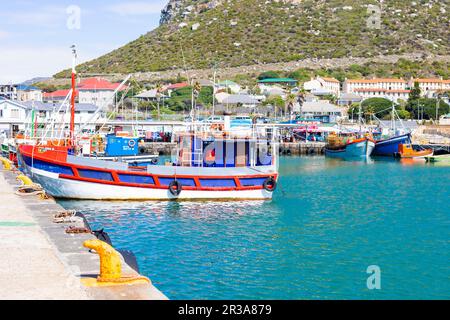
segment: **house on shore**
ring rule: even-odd
[[[322,77],[317,76],[316,78],[304,83],[304,90],[309,92],[315,95],[333,95],[339,97],[341,93],[341,86],[339,80],[334,78]]]
[[[26,125],[32,121],[31,117],[34,109],[34,121],[38,124],[44,125],[49,123],[54,116],[58,125],[60,125],[65,122],[67,127],[70,120],[70,113],[64,111],[69,107],[63,107],[59,113],[60,103],[49,103],[30,101],[22,102],[7,100],[0,100],[0,130],[10,133],[25,129]],[[98,107],[92,104],[77,104],[75,106],[75,125],[80,126],[86,124],[92,117],[98,108]],[[91,124],[90,128],[95,130],[95,124]],[[101,113],[99,117],[104,118],[104,114]]]
[[[345,108],[339,107],[330,103],[326,100],[315,101],[305,102],[301,105],[297,105],[294,109],[294,111],[300,114],[302,118],[308,119],[312,119],[317,120],[324,123],[334,123],[346,116],[346,112]]]

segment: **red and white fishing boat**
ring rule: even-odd
[[[124,162],[116,162],[84,157],[76,154],[77,146],[74,124],[75,94],[72,94],[71,107],[70,137],[63,147],[49,144],[39,145],[22,144],[18,148],[18,155],[21,168],[51,195],[57,198],[101,200],[142,200],[249,199],[256,200],[271,199],[276,188],[278,176],[278,145],[274,128],[255,128],[249,136],[244,137],[223,131],[216,132],[202,124],[200,129],[192,123],[187,127],[186,132],[178,137],[178,147],[170,165],[153,165],[145,167],[133,167]],[[74,62],[72,77],[72,93],[75,92],[76,71]]]

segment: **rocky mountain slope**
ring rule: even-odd
[[[106,55],[82,65],[78,69],[83,73],[116,73],[149,72],[184,69],[206,69],[215,65],[219,68],[226,68],[253,65],[264,65],[274,63],[300,61],[307,59],[326,59],[356,57],[367,58],[392,55],[419,54],[448,55],[450,47],[450,26],[448,17],[450,8],[448,1],[428,0],[405,1],[399,0],[249,0],[170,0],[161,15],[161,25],[153,31]],[[68,72],[61,72],[58,76],[65,76]]]

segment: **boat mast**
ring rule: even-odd
[[[391,121],[393,134],[395,135],[396,131],[396,121],[395,117],[396,113],[394,101],[392,101],[392,114],[391,119],[392,117]]]
[[[359,128],[359,132],[361,135],[362,131],[362,101],[359,105],[358,120]]]
[[[73,59],[72,70],[72,85],[71,104],[70,125],[70,143],[69,141],[70,146],[74,146],[75,144],[75,110],[76,88],[76,63],[77,55],[76,46],[74,45],[70,48],[72,48]]]

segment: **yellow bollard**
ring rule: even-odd
[[[149,279],[140,275],[124,276],[122,274],[122,269],[120,255],[114,248],[105,242],[97,239],[92,240],[88,240],[83,243],[83,246],[96,251],[100,258],[100,274],[94,283],[87,278],[83,279],[82,282],[87,286],[111,285],[124,284],[151,283]]]
[[[22,174],[16,177],[18,178],[15,178],[19,181],[23,181],[22,182],[24,186],[29,186],[34,185],[33,181],[28,177]]]
[[[11,161],[5,158],[1,157],[0,160],[2,163],[5,170],[9,170],[8,171],[12,169],[12,166]]]

